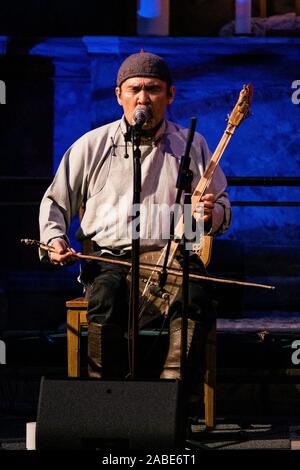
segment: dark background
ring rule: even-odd
[[[127,36],[136,34],[136,0],[112,0],[108,1],[92,0],[67,0],[63,2],[58,0],[28,0],[24,1],[1,2],[0,28],[1,34],[21,36],[73,36],[96,35],[114,35]],[[170,36],[217,36],[221,27],[227,22],[234,19],[234,0],[170,0]],[[296,2],[292,0],[267,0],[267,15],[282,14],[296,10]],[[252,16],[260,16],[259,0],[252,0]],[[26,42],[22,42],[21,46],[26,48]]]
[[[106,97],[90,64],[94,58],[89,57],[77,76],[77,58],[68,55],[74,40],[75,50],[83,36],[136,37],[136,2],[132,0],[88,1],[27,0],[0,2],[0,35],[7,36],[6,52],[0,55],[0,79],[5,81],[7,88],[7,105],[0,107],[0,200],[1,222],[0,309],[0,332],[7,345],[7,367],[1,366],[1,409],[14,410],[35,409],[40,375],[44,373],[46,365],[57,366],[66,371],[66,318],[65,301],[81,293],[81,288],[76,281],[79,266],[61,270],[49,265],[41,265],[35,250],[20,245],[20,238],[38,238],[38,208],[42,195],[52,179],[54,164],[64,151],[55,156],[55,144],[62,139],[61,148],[65,150],[78,136],[78,122],[82,121],[87,130],[103,119],[101,104]],[[290,336],[285,340],[283,353],[281,332],[277,337],[267,336],[269,343],[260,343],[256,330],[257,321],[266,318],[268,327],[277,319],[278,329],[287,321],[293,322],[299,313],[299,166],[299,109],[290,102],[290,86],[292,81],[298,79],[299,47],[285,42],[270,47],[262,42],[243,50],[243,41],[233,50],[205,40],[217,38],[221,27],[234,19],[234,0],[171,0],[170,21],[170,36],[177,39],[179,62],[173,50],[170,56],[179,86],[177,116],[187,125],[191,107],[199,116],[200,128],[216,143],[225,125],[225,118],[236,98],[242,82],[255,79],[254,117],[247,121],[232,144],[228,161],[241,161],[240,166],[225,162],[230,188],[233,192],[234,224],[227,237],[215,242],[210,270],[219,274],[279,285],[275,294],[231,287],[218,288],[220,317],[234,321],[219,336],[219,363],[223,366],[258,369],[264,365],[269,373],[270,367],[290,367]],[[296,1],[267,1],[267,15],[296,11]],[[54,45],[47,45],[56,59],[31,50],[53,38],[63,38],[58,48],[66,56],[57,59]],[[254,326],[252,336],[237,335],[234,328],[244,331],[242,321],[248,314]],[[239,389],[234,385],[224,397],[234,402]],[[56,74],[57,62],[67,66],[58,78]],[[259,0],[253,0],[253,15],[259,15]],[[75,117],[64,127],[64,112]],[[281,409],[286,400],[279,395],[276,410]],[[86,98],[82,94],[83,88],[88,95],[87,104],[78,110]],[[66,81],[57,99],[56,88]],[[104,92],[109,95],[113,89],[111,82]],[[249,408],[249,394],[246,389],[245,402]],[[118,63],[127,50],[123,50],[117,58]],[[287,38],[300,33],[285,32]],[[293,401],[299,405],[299,392]],[[265,388],[261,394],[266,401]],[[161,48],[167,55],[170,50]]]

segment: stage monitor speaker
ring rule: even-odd
[[[146,381],[110,381],[75,378],[57,379],[43,377],[41,381],[36,428],[36,450],[93,449],[139,449],[148,450],[182,449],[184,445],[185,427],[183,416],[183,405],[180,382],[176,380]]]

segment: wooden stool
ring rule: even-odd
[[[87,316],[87,307],[88,303],[86,298],[82,297],[66,302],[67,312],[67,345],[68,377],[80,377],[80,345],[81,329],[88,327]],[[216,322],[215,320],[208,334],[205,349],[204,374],[204,401],[205,423],[207,429],[211,429],[215,427],[216,378]]]
[[[80,377],[80,346],[81,328],[88,328],[87,315],[87,310],[88,302],[85,297],[81,297],[66,302],[67,312],[67,351],[68,373],[68,377]]]

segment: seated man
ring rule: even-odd
[[[119,120],[88,132],[73,144],[64,155],[54,180],[44,195],[40,209],[40,239],[54,247],[56,251],[49,254],[50,263],[61,265],[73,262],[76,258],[74,250],[70,248],[67,232],[72,218],[84,202],[85,210],[78,233],[78,239],[92,239],[98,255],[102,254],[112,259],[130,260],[132,240],[133,163],[131,158],[123,158],[131,154],[132,148],[127,135],[141,112],[145,120],[141,129],[141,225],[140,243],[141,251],[161,248],[167,243],[166,226],[169,222],[156,211],[149,215],[153,206],[174,205],[176,196],[176,184],[181,156],[185,153],[187,130],[165,119],[166,108],[174,101],[175,89],[169,68],[163,59],[155,54],[142,52],[129,56],[120,66],[117,77],[116,96],[119,104],[123,109],[123,117]],[[88,343],[89,373],[90,377],[107,378],[120,377],[121,352],[121,339],[128,323],[128,268],[109,263],[93,262],[82,269],[82,279],[86,286],[88,299]],[[221,169],[217,167],[211,182],[194,215],[195,220],[205,226],[205,230],[211,234],[223,233],[228,227],[231,219],[230,203],[225,192],[227,181]],[[190,286],[190,303],[188,325],[188,350],[195,335],[199,335],[199,322],[211,314],[212,304],[208,285],[193,282]],[[170,344],[161,378],[180,378],[180,333],[181,297],[180,292],[170,309]],[[196,187],[211,156],[206,141],[196,132],[190,151],[191,169],[193,173],[192,190]]]

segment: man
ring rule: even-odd
[[[166,230],[166,218],[162,218],[159,211],[154,211],[154,216],[149,216],[153,207],[164,205],[170,207],[174,204],[176,195],[176,184],[180,160],[185,150],[187,130],[164,119],[168,105],[173,103],[175,91],[170,71],[163,59],[154,54],[142,52],[129,56],[122,64],[117,75],[116,97],[124,113],[122,119],[88,132],[72,145],[63,158],[53,182],[45,194],[40,206],[40,224],[41,240],[52,245],[56,251],[50,253],[50,262],[61,266],[76,260],[74,249],[70,248],[67,232],[71,220],[83,203],[85,210],[77,235],[79,239],[93,239],[98,255],[129,260],[132,240],[132,221],[133,167],[131,143],[128,138],[131,127],[136,124],[136,110],[141,111],[146,119],[141,131],[141,172],[142,176],[140,234],[141,251],[153,248],[157,249],[164,246],[167,241]],[[88,264],[83,270],[81,278],[87,289],[88,303],[88,347],[89,373],[90,377],[107,378],[120,377],[121,341],[128,320],[128,288],[126,279],[129,269],[112,264],[96,262]],[[219,166],[194,215],[195,220],[202,220],[207,231],[213,234],[222,233],[229,227],[231,216],[230,204],[225,191],[227,181]],[[181,300],[180,295],[171,309],[170,346],[161,378],[176,378],[180,376],[180,310]],[[202,285],[193,283],[191,287],[188,327],[188,351],[195,336],[199,334],[199,321],[211,314],[211,299]],[[196,187],[211,156],[204,138],[196,132],[190,153],[193,176],[192,189]],[[42,253],[42,257],[47,257],[48,253]]]

